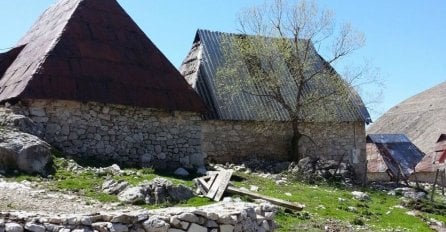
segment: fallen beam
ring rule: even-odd
[[[237,188],[231,186],[227,186],[226,192],[234,194],[244,195],[255,199],[261,199],[269,202],[275,205],[283,207],[294,210],[299,211],[303,210],[305,206],[301,204],[287,201],[279,199],[266,196],[248,191]]]

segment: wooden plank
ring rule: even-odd
[[[243,190],[230,186],[227,187],[227,192],[235,194],[244,195],[257,199],[262,199],[267,201],[275,205],[284,207],[290,209],[300,211],[306,206],[303,205],[298,203],[290,202],[283,200],[266,196],[255,193],[249,191]]]
[[[207,178],[208,178],[204,184],[204,186],[207,190],[208,192],[210,188],[211,188],[215,181],[218,174],[210,174],[212,175],[208,175]]]
[[[218,174],[214,182],[207,195],[205,195],[209,198],[214,200],[215,201],[219,201],[221,198],[226,188],[229,183],[230,179],[232,175],[232,171],[225,171],[227,170],[218,172]]]
[[[232,170],[228,170],[226,171],[220,172],[219,176],[221,176],[220,183],[214,183],[214,185],[218,184],[219,186],[215,195],[213,198],[214,201],[220,201],[229,184],[233,172]]]

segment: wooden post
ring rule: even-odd
[[[445,184],[446,178],[446,167],[443,171],[443,173],[441,177],[443,178],[441,178],[442,186],[442,194],[444,197],[445,193],[445,188],[446,182]]]
[[[431,201],[432,203],[434,199],[435,188],[437,183],[439,173],[439,169],[437,169],[436,174],[436,175],[433,186],[432,186]]]
[[[413,173],[415,180],[416,184],[416,188],[419,189],[420,189],[420,187],[416,172]]]

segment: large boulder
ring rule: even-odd
[[[13,113],[15,112],[11,109],[3,107],[0,106],[0,126],[11,128],[14,128],[26,133],[38,136],[41,136],[41,131],[36,123],[28,117],[22,114],[18,113]]]
[[[19,170],[31,174],[39,173],[38,174],[46,175],[48,170],[47,169],[48,165],[51,161],[52,158],[51,153],[51,147],[48,143],[33,135],[18,131],[14,129],[0,126],[0,170],[6,171],[7,170]]]

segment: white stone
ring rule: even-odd
[[[111,223],[111,225],[109,229],[110,229],[110,232],[128,232],[128,226],[124,224],[118,223]]]
[[[354,191],[351,193],[355,199],[363,201],[368,200],[370,200],[370,196],[367,193],[358,191]]]
[[[5,226],[5,232],[22,232],[24,231],[23,227],[19,224],[11,222],[12,223],[6,223]]]
[[[143,224],[144,229],[148,232],[167,232],[169,228],[170,230],[170,225],[164,221],[158,218],[154,217],[152,217],[145,221]]]
[[[51,160],[51,146],[47,143],[36,136],[21,132],[0,128],[0,158],[0,169],[3,167],[14,167],[22,171],[29,173],[35,173],[46,174],[46,169],[47,165]]]
[[[197,216],[195,214],[191,213],[181,213],[178,217],[179,220],[193,223],[197,223],[199,220]]]
[[[112,224],[113,223],[107,222],[96,222],[91,224],[95,231],[96,230],[100,232],[107,232],[110,230],[107,228],[111,228]]]
[[[137,186],[139,187],[134,187],[128,188],[123,191],[120,194],[119,192],[118,199],[122,202],[132,204],[144,201],[145,197],[144,193],[143,195],[144,190],[143,187]]]
[[[169,232],[186,232],[184,230],[172,228],[167,231]]]
[[[194,223],[192,223],[190,227],[187,231],[190,232],[206,232],[208,231],[207,228]]]
[[[25,224],[25,228],[27,231],[36,232],[45,232],[45,227],[43,225],[39,225],[34,223],[30,223],[30,222]]]
[[[251,185],[250,187],[250,191],[257,192],[259,189],[259,187],[254,185]]]
[[[234,230],[234,226],[232,225],[226,224],[224,225],[220,225],[220,232],[233,232]]]
[[[80,221],[82,225],[90,226],[92,224],[92,220],[91,217],[87,216],[83,216],[85,217],[82,217]]]
[[[270,231],[271,229],[269,224],[267,220],[264,220],[261,225],[262,225],[262,228],[266,231]]]
[[[123,214],[113,217],[111,221],[109,222],[116,223],[129,224],[133,224],[137,222],[138,218],[139,217],[135,216],[124,214]]]

